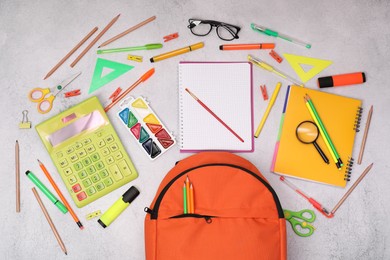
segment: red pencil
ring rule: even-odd
[[[233,134],[242,142],[244,142],[244,140],[233,130],[221,119],[208,107],[200,100],[187,88],[184,89],[201,105],[204,108],[214,117],[224,126]]]

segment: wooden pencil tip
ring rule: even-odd
[[[39,164],[42,164],[40,160],[38,158],[37,160]]]
[[[48,75],[46,75],[43,80],[46,80],[48,77]]]

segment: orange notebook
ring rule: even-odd
[[[359,131],[360,120],[362,112],[362,101],[357,99],[337,95],[310,89],[297,86],[289,86],[287,90],[286,97],[279,129],[278,139],[275,146],[275,150],[271,168],[272,172],[279,174],[303,179],[336,186],[345,187],[351,173],[353,161],[352,156],[353,149],[356,132]],[[329,159],[329,164],[325,163],[317,151],[313,144],[306,144],[302,143],[297,139],[296,132],[297,126],[302,122],[307,120],[314,121],[311,116],[305,104],[304,98],[305,94],[309,95],[344,165],[340,171],[336,166],[328,149],[321,135],[316,139],[318,144]]]

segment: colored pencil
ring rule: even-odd
[[[317,120],[319,129],[322,136],[324,140],[328,141],[330,147],[331,148],[329,152],[334,154],[335,157],[337,161],[336,165],[340,170],[342,165],[343,167],[343,162],[342,162],[340,157],[327,131],[316,109],[315,108],[313,103],[310,98],[308,94],[306,94],[304,98],[305,100],[309,105],[314,115]],[[329,148],[327,145],[328,149],[330,149]]]
[[[361,146],[357,163],[360,165],[361,164],[364,151],[367,137],[369,128],[370,126],[371,119],[373,111],[373,107],[372,105],[369,111],[367,119],[364,133]]]
[[[262,119],[256,131],[254,136],[257,138],[259,135],[263,127],[268,116],[273,105],[274,104],[278,94],[281,87],[281,83],[279,82],[278,82],[272,95]]]
[[[186,191],[187,207],[187,211],[188,213],[192,213],[191,210],[191,205],[190,190],[190,182],[188,177],[187,175],[185,183],[186,185]]]
[[[20,166],[19,149],[19,145],[18,140],[16,140],[15,149],[15,166],[16,184],[16,212],[19,213],[20,211]]]
[[[155,70],[154,68],[153,68],[149,70],[144,74],[134,83],[120,95],[114,100],[106,107],[104,109],[105,112],[109,111],[110,109],[124,97],[132,90],[136,87],[141,83],[145,81],[154,74]]]
[[[186,182],[184,182],[183,187],[183,213],[186,214],[188,213],[187,208],[187,195],[186,186]]]
[[[84,227],[73,210],[68,202],[60,190],[57,185],[52,178],[50,174],[44,165],[39,159],[38,161],[39,165],[42,170],[60,198],[61,200],[68,210],[70,214],[78,226],[81,230],[85,228]]]
[[[58,242],[63,252],[67,255],[67,251],[63,242],[55,226],[42,201],[38,193],[35,188],[32,188],[32,190],[45,216]]]
[[[185,90],[203,107],[205,109],[215,118],[226,128],[242,142],[244,142],[244,140],[233,130],[221,119],[207,106],[200,100],[187,88]]]
[[[98,27],[96,27],[92,29],[79,43],[67,54],[50,70],[44,78],[44,80],[51,76],[71,55],[82,45],[98,30]]]
[[[194,192],[193,185],[191,182],[190,187],[190,213],[195,213],[194,202]]]
[[[79,55],[72,63],[72,64],[69,66],[73,68],[78,62],[92,47],[106,32],[119,18],[120,14],[111,20],[111,21],[96,37]]]
[[[129,33],[156,19],[156,16],[153,16],[136,25],[119,34],[104,42],[99,46],[97,47],[99,48],[107,45],[128,34]]]

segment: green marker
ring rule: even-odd
[[[155,43],[151,44],[147,44],[143,46],[138,46],[119,48],[109,49],[101,50],[97,50],[97,54],[113,53],[118,52],[125,52],[141,50],[146,50],[159,49],[163,47],[164,46],[160,43]]]
[[[138,189],[133,186],[132,186],[106,211],[98,221],[99,224],[104,228],[108,227],[130,204],[140,193]]]
[[[62,203],[62,202],[57,199],[47,188],[32,172],[28,170],[26,173],[27,177],[46,195],[60,210],[60,211],[64,213],[64,214],[68,212],[68,210]]]
[[[266,28],[262,26],[257,25],[253,23],[251,25],[252,30],[253,30],[257,32],[262,33],[269,36],[278,37],[287,41],[303,46],[309,49],[311,48],[311,44],[306,43],[288,36],[277,32],[270,29]]]

